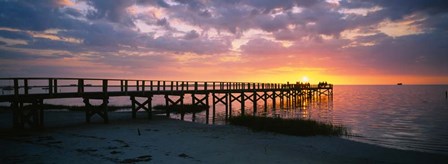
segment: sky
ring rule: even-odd
[[[441,0],[245,0],[41,0],[0,0],[0,77],[57,77],[114,78],[162,80],[227,81],[262,82],[295,82],[307,79],[312,83],[323,81],[336,84],[395,84],[399,82],[407,84],[448,84],[448,2]]]

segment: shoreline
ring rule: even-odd
[[[59,118],[52,121],[47,121],[50,127],[42,131],[14,132],[10,129],[1,128],[0,143],[5,151],[0,156],[1,160],[7,163],[28,163],[32,162],[55,163],[80,163],[137,163],[141,162],[168,163],[247,163],[251,162],[262,163],[362,163],[370,162],[379,163],[444,163],[448,161],[448,155],[393,149],[353,141],[342,138],[317,136],[313,137],[304,137],[290,136],[266,132],[254,132],[244,127],[228,125],[209,125],[155,117],[152,121],[142,117],[134,120],[130,119],[130,113],[117,113],[111,114],[114,119],[108,125],[98,121],[88,124],[83,122],[73,123],[82,120],[81,113],[77,113],[79,116],[50,112]],[[63,122],[60,120],[68,120],[72,118],[73,122]]]

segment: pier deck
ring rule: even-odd
[[[90,123],[90,118],[97,113],[106,123],[108,122],[107,109],[109,101],[109,97],[122,96],[129,96],[132,104],[132,117],[136,118],[136,112],[142,109],[148,113],[148,118],[152,117],[152,97],[155,95],[165,95],[166,105],[184,105],[184,95],[191,95],[192,99],[191,104],[209,106],[209,96],[212,95],[213,119],[214,122],[215,105],[222,104],[226,107],[226,118],[232,116],[232,102],[236,101],[241,104],[241,113],[244,114],[245,106],[245,102],[249,101],[253,103],[253,113],[255,114],[257,110],[257,101],[260,100],[264,101],[266,111],[267,101],[270,99],[275,109],[276,101],[279,100],[281,106],[296,103],[297,99],[310,98],[323,95],[332,96],[333,92],[333,84],[327,84],[314,85],[297,83],[292,84],[288,83],[269,83],[235,82],[193,81],[140,80],[118,79],[69,78],[0,78],[0,86],[2,90],[0,97],[0,102],[10,102],[12,111],[14,127],[22,128],[26,126],[33,127],[43,127],[43,100],[48,99],[75,98],[82,98],[86,107],[86,121]],[[103,100],[102,104],[98,106],[91,105],[90,99]],[[209,108],[206,110],[207,124],[209,120]],[[144,102],[139,102],[136,97],[146,98]],[[167,110],[165,114],[170,115],[170,110]]]

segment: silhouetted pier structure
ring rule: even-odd
[[[264,102],[264,109],[266,113],[268,100],[271,100],[274,110],[279,100],[280,108],[294,104],[298,104],[299,100],[315,98],[323,95],[332,96],[333,92],[333,84],[320,85],[280,83],[221,82],[191,81],[136,80],[120,79],[67,78],[0,78],[2,86],[2,90],[9,90],[10,93],[0,95],[0,102],[9,102],[11,106],[14,127],[22,128],[27,126],[32,127],[43,127],[44,122],[43,101],[47,99],[76,98],[82,98],[86,107],[86,122],[90,122],[92,116],[98,114],[107,124],[109,120],[108,115],[108,106],[110,97],[121,96],[129,96],[132,104],[132,118],[136,118],[136,114],[139,110],[143,110],[147,112],[148,118],[152,118],[152,99],[154,95],[164,95],[166,105],[177,105],[190,104],[183,101],[186,94],[191,96],[191,104],[198,105],[205,105],[210,106],[209,98],[211,95],[212,119],[214,123],[215,117],[216,105],[221,104],[225,105],[225,112],[226,118],[232,116],[232,103],[237,102],[241,105],[241,114],[245,115],[245,103],[248,101],[253,103],[253,114],[257,114],[257,102],[260,100]],[[210,108],[206,109],[206,123],[209,123]],[[96,106],[91,104],[91,100],[100,100],[102,103]],[[165,115],[170,116],[170,111],[168,108]],[[137,98],[144,99],[140,102]]]

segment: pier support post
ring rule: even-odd
[[[166,113],[166,117],[169,118],[171,111],[170,106],[175,106],[179,105],[180,107],[181,108],[182,108],[184,101],[183,102],[184,98],[184,94],[177,95],[173,95],[165,94],[165,101],[167,109]],[[171,99],[170,96],[178,96],[177,100],[175,99]]]
[[[86,122],[89,123],[91,122],[91,118],[96,114],[98,114],[104,121],[104,123],[108,123],[109,122],[108,117],[108,106],[109,100],[108,102],[108,97],[100,98],[90,98],[84,97],[84,102],[86,109],[85,108],[86,116]],[[90,99],[98,99],[102,100],[102,104],[98,106],[95,106],[90,103]]]
[[[145,110],[147,112],[148,118],[149,119],[153,118],[152,117],[152,95],[147,95],[149,96],[145,96],[146,100],[142,103],[139,102],[136,98],[136,96],[131,96],[130,98],[132,105],[132,118],[135,119],[136,117],[137,112],[141,109]]]
[[[294,109],[297,105],[297,89],[296,91],[295,89],[291,91],[292,102],[292,106]]]
[[[206,112],[206,124],[210,123],[209,122],[209,99],[208,101],[209,96],[207,92],[206,94],[202,94],[205,95],[201,98],[197,97],[198,94],[192,94],[192,104],[195,105],[200,105],[205,106],[207,107]],[[196,115],[193,111],[192,115],[193,114],[192,120],[194,123]],[[213,123],[215,119],[215,109],[213,109]],[[183,117],[182,115],[181,117]]]
[[[232,117],[232,103],[233,101],[237,101],[240,102],[241,105],[244,101],[243,102],[240,100],[244,98],[241,98],[243,94],[241,94],[237,96],[235,96],[231,93],[227,94],[229,95],[229,117]],[[244,111],[244,109],[243,107],[241,111]],[[244,113],[241,113],[241,115],[244,115]]]
[[[28,124],[28,127],[33,128],[43,128],[44,124],[44,114],[42,106],[43,104],[43,100],[41,99],[34,99],[30,100],[22,100],[11,102],[11,107],[13,114],[13,127],[16,128],[25,128]],[[28,104],[30,105],[25,105]]]
[[[280,102],[280,108],[284,108],[284,94],[283,90],[281,90],[279,96],[280,101],[279,99]]]
[[[267,103],[268,97],[269,97],[266,91],[264,91],[263,94],[264,100],[263,98],[264,102],[264,111],[266,114],[268,106]]]
[[[274,101],[275,97],[275,93],[273,90],[270,95],[268,90],[267,92],[266,90],[265,94],[266,98],[265,96],[266,102],[265,107],[266,105],[266,111],[268,107],[267,106],[268,104],[267,103],[270,98],[272,104],[273,105],[272,110],[275,110],[276,105],[275,104],[275,99]]]
[[[244,92],[241,92],[241,97],[240,95],[241,98],[241,102],[240,100],[241,106],[241,115],[244,116],[245,114],[245,97],[246,97]]]
[[[253,106],[253,115],[255,116],[257,112],[257,99],[258,101],[257,95],[258,95],[256,91],[254,91],[250,97],[254,97],[252,98]]]
[[[288,98],[288,106],[289,108],[293,108],[294,102],[294,90],[290,90],[292,89],[288,90],[288,94],[287,92]]]
[[[217,93],[212,93],[213,99],[212,104],[213,102],[213,111],[215,111],[216,105],[220,103],[223,103],[221,104],[225,105],[225,119],[227,122],[229,109],[228,101],[229,103],[228,98],[228,93],[224,93],[224,95],[220,97],[220,95],[215,94]]]
[[[264,111],[266,115],[267,109],[267,103],[268,95],[266,91],[263,91],[261,95],[256,92],[254,92],[254,108],[257,104],[258,100],[261,100],[259,99],[263,100],[264,104]],[[256,111],[255,112],[256,114]]]
[[[276,98],[277,94],[275,90],[273,90],[272,93],[272,98],[273,110],[276,110]]]

